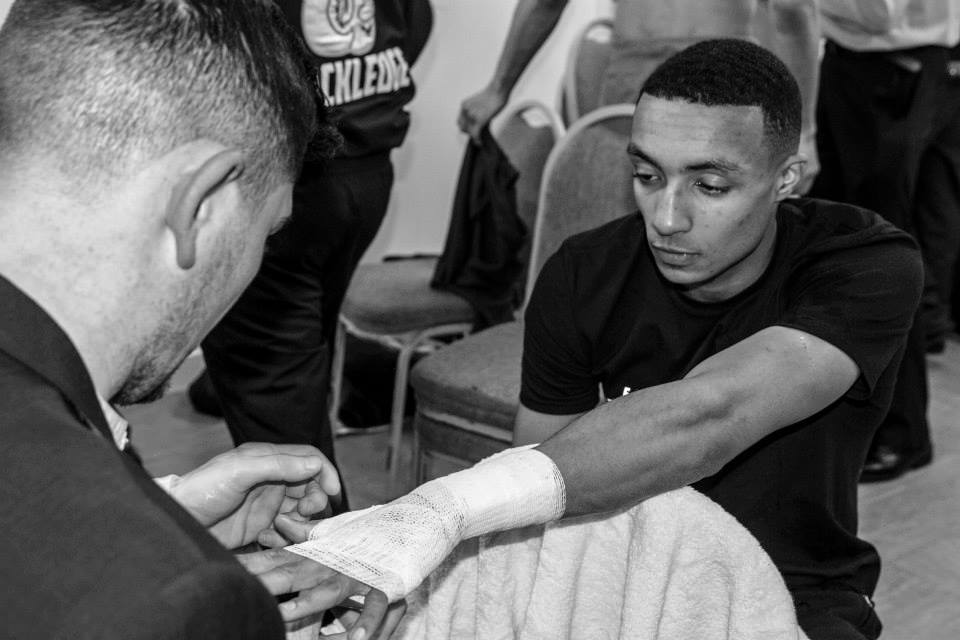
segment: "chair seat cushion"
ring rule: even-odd
[[[407,259],[360,265],[353,276],[341,308],[341,314],[360,330],[383,335],[395,335],[446,324],[473,323],[474,312],[471,306],[464,298],[452,293],[431,288],[430,283],[436,263],[436,258],[412,258]]]
[[[519,397],[523,328],[521,322],[508,322],[471,335],[423,358],[411,371],[411,381],[420,411],[452,415],[462,419],[512,431],[514,418],[519,404]]]

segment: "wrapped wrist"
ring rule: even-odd
[[[288,547],[290,551],[302,555],[385,592],[392,602],[408,595],[464,539],[493,532],[552,521],[562,516],[565,506],[565,491],[561,475],[548,456],[529,448],[508,450],[483,461],[472,468],[427,483],[389,504],[323,521],[314,528],[306,542]]]

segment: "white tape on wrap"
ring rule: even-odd
[[[551,459],[538,451],[527,447],[507,450],[484,460],[469,469],[428,482],[393,502],[321,521],[312,531],[307,541],[286,548],[290,551],[307,557],[386,593],[391,602],[401,599],[414,590],[462,540],[489,533],[552,521],[562,517],[565,507],[565,491],[562,477]]]

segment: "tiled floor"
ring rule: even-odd
[[[885,564],[875,601],[885,625],[884,640],[960,640],[960,343],[950,341],[946,353],[930,358],[931,394],[931,418],[936,454],[933,464],[893,482],[861,486],[861,529],[864,537],[878,546]],[[125,411],[135,426],[134,440],[151,472],[157,475],[187,471],[231,445],[223,422],[198,415],[191,408],[182,390],[201,364],[192,358],[174,378],[171,392],[159,402]],[[386,434],[342,437],[336,445],[353,506],[358,508],[389,499],[391,492],[385,466]],[[404,457],[404,466],[409,470],[409,456]]]

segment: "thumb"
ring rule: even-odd
[[[307,540],[310,533],[317,523],[316,521],[303,521],[297,520],[285,514],[279,514],[274,521],[274,525],[276,529],[281,535],[292,543],[299,543]]]

